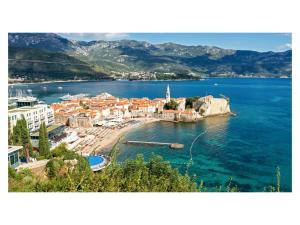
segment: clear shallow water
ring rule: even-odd
[[[230,97],[231,110],[237,113],[237,117],[220,117],[210,118],[197,123],[171,123],[163,122],[150,124],[126,134],[125,139],[130,140],[177,142],[185,145],[183,150],[172,150],[167,147],[120,145],[120,154],[117,160],[122,161],[133,157],[142,152],[147,160],[154,153],[162,156],[168,160],[182,172],[186,172],[186,166],[192,152],[193,163],[189,170],[190,175],[196,174],[198,181],[203,180],[206,187],[214,187],[220,184],[224,184],[231,176],[237,184],[241,191],[263,191],[265,186],[276,183],[275,169],[278,165],[281,170],[281,187],[283,191],[291,191],[291,156],[291,79],[219,79],[215,78],[202,81],[153,81],[91,82],[39,84],[35,84],[10,87],[13,93],[16,89],[31,89],[33,95],[49,103],[56,102],[60,96],[67,94],[89,93],[95,95],[101,92],[107,92],[120,97],[147,97],[152,98],[165,96],[166,84],[170,85],[172,97],[200,96],[210,94],[217,96],[221,93]],[[195,142],[191,152],[190,147],[192,142],[199,134],[200,136]],[[57,90],[60,85],[63,90]],[[47,89],[43,89],[44,85]]]

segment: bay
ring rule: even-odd
[[[218,97],[220,93],[230,98],[230,105],[233,112],[237,113],[237,117],[212,117],[196,123],[176,123],[160,122],[146,125],[140,128],[136,129],[125,135],[124,139],[129,140],[176,142],[184,144],[184,150],[172,150],[167,147],[139,146],[119,144],[120,152],[118,158],[119,162],[123,162],[127,159],[135,158],[137,154],[143,153],[146,160],[154,154],[160,154],[164,159],[169,161],[183,173],[187,171],[190,175],[194,175],[197,182],[203,181],[205,186],[211,190],[220,185],[226,186],[228,180],[232,176],[232,184],[236,184],[240,191],[263,191],[265,187],[271,184],[276,185],[275,169],[279,165],[281,173],[281,191],[292,191],[292,148],[291,143],[292,109],[292,79],[266,79],[212,78],[201,81],[109,81],[87,82],[40,83],[8,86],[12,95],[19,89],[26,91],[30,89],[33,96],[35,96],[49,104],[59,101],[59,97],[68,94],[88,93],[92,96],[104,92],[120,97],[146,97],[151,98],[164,97],[167,84],[171,87],[171,97],[182,97],[212,95]],[[192,165],[187,169],[187,164],[192,158]],[[194,144],[191,149],[191,144],[195,140]]]

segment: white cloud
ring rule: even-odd
[[[279,51],[284,51],[292,49],[292,44],[291,43],[287,43],[283,45],[280,45],[278,48]]]
[[[125,39],[129,37],[129,34],[125,33],[59,33],[59,35],[72,40],[88,41],[97,40],[116,40]]]
[[[289,49],[292,49],[292,44],[291,43],[287,43],[286,45],[285,43],[285,47]]]

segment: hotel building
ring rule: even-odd
[[[19,108],[12,109],[8,111],[9,121],[10,119],[11,130],[16,124],[18,119],[19,120],[23,118],[21,117],[24,117],[27,123],[27,126],[30,132],[33,132],[38,130],[42,122],[45,122],[46,126],[52,125],[54,122],[54,113],[52,109],[48,106],[45,104],[36,104],[38,105],[31,106],[27,106]]]

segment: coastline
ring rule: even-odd
[[[201,81],[209,79],[230,79],[234,78],[243,79],[292,79],[292,77],[262,77],[256,76],[258,77],[253,76],[255,77],[206,77],[199,79],[176,79],[156,80],[131,80],[134,81],[144,82],[148,81],[163,82],[178,81],[176,82],[185,81]],[[21,85],[39,84],[58,83],[77,82],[85,82],[104,81],[102,80],[53,80],[55,81],[51,81],[31,82],[24,82],[8,83],[8,86]],[[108,80],[113,81],[119,82],[130,81],[128,80],[117,80],[103,79],[106,81]]]
[[[55,80],[53,81],[49,81],[33,82],[24,82],[12,83],[8,83],[8,86],[21,85],[36,84],[40,84],[55,83],[73,82],[83,82],[87,81],[88,82],[93,80]]]
[[[101,141],[100,140],[101,147],[96,153],[104,152],[108,152],[112,150],[110,149],[118,142],[119,138],[120,138],[127,133],[137,128],[141,128],[143,126],[147,124],[156,122],[160,121],[160,119],[154,118],[137,118],[133,120],[138,122],[139,123],[129,125],[121,129],[117,130],[112,134]]]

